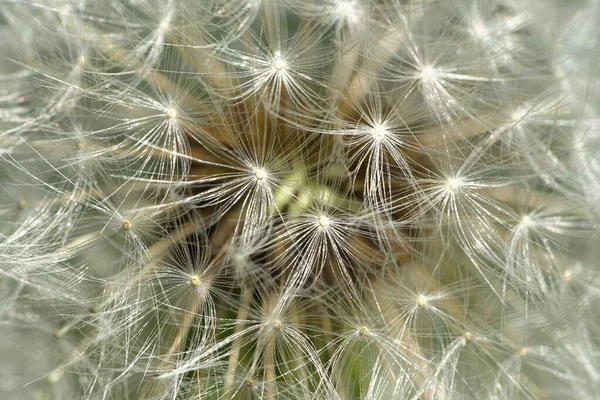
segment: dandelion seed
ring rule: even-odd
[[[78,57],[76,61],[76,65],[80,67],[83,67],[87,62],[87,57],[83,54],[79,56]]]
[[[562,68],[558,67],[557,67],[554,74],[557,79],[560,80],[564,80],[566,77],[566,73]]]
[[[438,79],[438,73],[434,67],[428,65],[423,67],[419,75],[419,77],[423,83],[423,84],[427,84],[427,85],[436,83]]]
[[[519,349],[518,353],[519,357],[523,358],[527,357],[529,350],[528,352],[528,348],[524,347],[520,349]]]
[[[359,11],[357,7],[356,1],[352,0],[335,0],[334,5],[335,14],[342,23],[348,26],[352,26],[358,22],[360,17]]]
[[[132,223],[128,220],[124,220],[122,224],[122,228],[126,231],[129,231],[132,227]]]
[[[584,142],[580,140],[575,142],[574,142],[573,146],[573,150],[577,152],[581,152],[584,151],[585,147],[584,146]]]
[[[385,137],[388,133],[384,126],[377,124],[373,127],[372,134],[375,139],[381,139]]]
[[[476,21],[472,24],[471,29],[471,31],[474,36],[477,40],[482,40],[486,38],[489,34],[489,33],[484,24],[480,21]]]
[[[261,181],[267,178],[267,172],[263,169],[259,169],[256,169],[254,173],[255,177],[258,181]]]
[[[52,385],[54,385],[58,383],[61,379],[64,373],[64,371],[62,370],[56,370],[52,372],[46,377],[47,382]]]
[[[324,215],[320,215],[318,218],[318,225],[322,228],[327,228],[331,224],[331,220],[328,216]]]
[[[159,30],[163,32],[167,32],[171,29],[170,22],[166,20],[165,21],[161,21],[161,22],[158,27]]]
[[[190,278],[190,284],[195,287],[198,287],[200,284],[200,278],[197,276],[195,275]]]
[[[563,272],[562,277],[565,282],[570,282],[573,278],[575,274],[575,272],[571,269],[567,269]]]
[[[287,61],[284,59],[279,51],[276,51],[274,55],[273,62],[273,67],[277,72],[281,72],[287,68]]]
[[[521,106],[511,113],[511,117],[512,121],[520,121],[527,117],[530,111],[527,107],[523,106]]]
[[[172,120],[177,118],[177,110],[173,108],[171,108],[167,110],[166,115],[167,119]]]
[[[450,179],[449,177],[446,184],[447,190],[453,193],[457,193],[461,187],[462,183],[461,179],[460,178],[451,177]]]

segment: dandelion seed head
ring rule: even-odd
[[[375,124],[372,129],[371,131],[372,135],[376,140],[384,138],[388,133],[388,132],[385,126],[380,124]]]
[[[33,389],[62,398],[233,398],[251,395],[272,399],[537,398],[558,389],[563,398],[594,398],[599,374],[593,307],[598,295],[593,242],[598,232],[598,121],[596,5],[586,2],[531,0],[525,8],[513,0],[475,1],[252,0],[63,2],[53,8],[29,2],[7,2],[0,13],[0,57],[0,80],[0,334],[10,346],[0,346],[0,371],[8,368],[11,379],[0,382],[0,398],[29,398]],[[9,353],[23,347],[30,358],[25,364]],[[32,326],[36,336],[18,337]]]

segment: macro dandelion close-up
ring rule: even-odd
[[[0,0],[0,400],[598,400],[600,389],[600,0]]]

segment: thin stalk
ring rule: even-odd
[[[236,371],[236,367],[238,363],[240,355],[242,337],[240,334],[244,327],[251,301],[253,297],[253,291],[245,285],[243,285],[241,293],[241,303],[236,316],[236,324],[233,335],[235,338],[232,343],[232,351],[228,360],[228,366],[225,381],[225,393],[231,393],[232,388],[234,383],[234,379]]]

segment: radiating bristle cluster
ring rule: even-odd
[[[600,234],[600,2],[585,0],[0,0],[0,398],[48,400],[87,399],[443,400],[596,399],[600,392],[600,269],[598,265]]]

